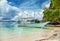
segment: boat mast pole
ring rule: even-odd
[[[35,21],[35,9],[34,11],[34,23]]]

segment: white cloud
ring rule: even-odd
[[[50,2],[51,4],[50,0],[48,1],[47,1],[42,4],[42,8],[49,8],[50,6]]]
[[[45,10],[42,9],[38,11],[37,11],[35,15],[35,18],[41,20],[42,20],[44,15],[43,12]]]
[[[13,11],[18,12],[21,10],[19,8],[12,6],[8,4],[7,0],[0,0],[0,15],[3,17],[5,14],[6,13],[10,14],[8,12],[11,10],[15,10]],[[12,12],[11,11],[11,13],[12,13]],[[7,15],[6,14],[6,16],[7,16]],[[1,17],[1,19],[2,19],[2,18]]]
[[[14,6],[9,5],[7,1],[8,0],[1,0],[0,3],[0,9],[2,10],[3,8],[3,12],[5,9],[5,13],[7,11],[9,11],[9,9],[17,11],[20,11],[19,8],[18,8]]]
[[[47,8],[51,7],[50,6],[50,3],[49,3],[44,6]]]
[[[21,4],[20,5],[21,9],[23,7],[23,8],[26,7],[31,6],[29,5],[35,4],[37,0],[30,0]],[[21,7],[21,6],[22,6],[22,7]]]
[[[29,17],[34,17],[34,11],[29,10],[25,10],[24,12],[24,10],[20,10],[20,9],[14,6],[9,5],[7,1],[8,0],[0,0],[0,9],[2,13],[3,11],[3,14],[9,12],[9,10],[15,10],[13,11],[18,12],[16,16],[11,19],[12,20],[18,20],[19,17],[26,17],[28,16],[26,15],[27,13]],[[43,11],[45,10],[42,9],[40,10],[36,11],[38,10],[35,11],[36,15],[35,18],[37,18],[42,19],[43,17]],[[49,2],[46,2],[42,4],[42,7],[44,7],[48,8],[50,4]],[[31,3],[32,4],[36,3],[35,2],[35,1]],[[27,3],[23,3],[25,4],[29,3],[28,1]],[[11,2],[10,3],[11,5]],[[23,4],[22,3],[22,5],[23,5]],[[11,13],[12,13],[12,12],[11,11]],[[23,13],[23,16],[22,15]]]

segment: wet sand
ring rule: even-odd
[[[28,29],[24,28],[16,28],[12,29],[12,32],[10,29],[6,28],[0,28],[0,41],[59,41],[60,37],[60,27],[50,27],[46,29],[42,29],[38,28],[40,29],[34,28],[26,28]],[[57,36],[56,37],[52,34],[57,34]]]

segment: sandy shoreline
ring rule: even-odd
[[[36,41],[60,41],[60,27],[52,27],[52,30],[49,31],[48,29],[47,32],[50,32],[48,33],[49,34],[49,36],[47,36],[48,37],[43,38]],[[49,34],[50,33],[50,34]]]
[[[53,41],[51,39],[53,39],[54,41],[56,40],[56,41],[59,41],[60,36],[59,36],[60,34],[59,33],[60,33],[60,27],[51,27],[47,29],[41,29],[40,31],[39,29],[32,29],[30,30],[30,28],[26,30],[20,29],[19,28],[16,28],[14,30],[10,31],[10,29],[6,30],[0,28],[0,41],[39,41],[39,40],[42,40],[45,39],[44,41],[46,40],[47,41],[49,40]],[[56,38],[53,38],[53,36],[51,36],[56,33],[59,35]],[[51,37],[50,39],[49,37]],[[5,28],[6,29],[6,28]],[[3,30],[4,30],[4,31]],[[49,38],[49,39],[48,38]]]

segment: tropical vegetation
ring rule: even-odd
[[[51,3],[49,9],[45,9],[44,14],[44,19],[42,20],[46,21],[59,22],[60,22],[60,0],[51,0]]]

